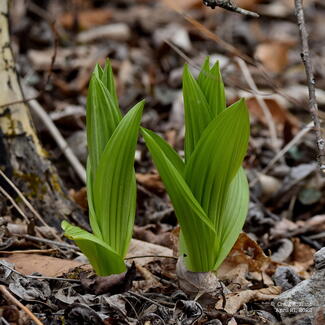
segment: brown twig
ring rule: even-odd
[[[309,105],[308,105],[312,119],[313,120],[316,138],[319,158],[320,171],[325,175],[325,141],[323,136],[319,117],[318,112],[318,107],[315,92],[315,81],[313,72],[313,68],[310,56],[308,41],[308,33],[306,27],[304,13],[303,9],[302,0],[295,0],[295,12],[297,19],[299,30],[302,50],[301,51],[301,56],[305,69],[306,73],[309,96]]]
[[[15,305],[26,313],[33,322],[37,325],[43,325],[43,324],[30,310],[16,299],[7,289],[4,285],[0,285],[0,291],[5,299],[10,303],[14,305]]]
[[[260,15],[256,13],[239,7],[233,4],[231,0],[203,0],[203,4],[213,9],[216,7],[220,7],[226,10],[238,13],[244,15],[258,18],[259,16]]]

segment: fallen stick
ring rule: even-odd
[[[4,285],[0,285],[0,291],[3,295],[3,296],[8,302],[13,304],[15,305],[26,313],[33,322],[35,322],[36,325],[43,325],[43,324],[30,310],[16,299],[7,289]]]
[[[308,35],[306,27],[304,13],[303,9],[302,0],[295,0],[295,12],[299,29],[300,36],[301,42],[301,56],[305,69],[306,73],[309,96],[309,102],[308,106],[313,121],[317,145],[319,159],[318,160],[320,168],[321,173],[325,176],[325,142],[321,127],[320,121],[318,113],[318,108],[315,91],[315,80],[314,78],[312,61],[311,61],[309,48],[308,41]]]
[[[257,18],[259,17],[259,14],[239,7],[235,5],[229,0],[203,0],[203,4],[213,9],[217,6],[229,11],[235,12],[240,14]]]

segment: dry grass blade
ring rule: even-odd
[[[253,91],[255,95],[255,97],[265,116],[268,126],[271,138],[271,143],[273,148],[277,153],[279,150],[279,141],[278,141],[276,129],[274,121],[269,109],[267,105],[262,96],[261,96],[257,94],[259,91],[252,77],[247,65],[245,61],[240,58],[236,58],[236,60],[248,84]]]
[[[320,170],[325,177],[325,143],[324,136],[322,131],[319,117],[318,112],[318,107],[316,98],[315,87],[315,80],[314,78],[312,61],[311,61],[309,48],[308,41],[308,35],[305,22],[302,0],[295,0],[296,13],[300,35],[302,48],[301,57],[304,64],[307,78],[308,89],[309,93],[309,109],[314,123],[319,159]]]

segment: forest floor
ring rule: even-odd
[[[138,186],[138,205],[133,239],[128,256],[155,256],[129,259],[131,269],[125,274],[106,278],[94,277],[84,257],[72,243],[55,241],[46,227],[37,227],[43,238],[37,237],[19,217],[1,215],[0,250],[0,292],[0,319],[2,324],[28,324],[30,316],[23,307],[9,301],[13,296],[44,324],[314,324],[325,324],[324,249],[314,256],[325,244],[325,179],[319,171],[315,137],[308,108],[308,92],[304,67],[301,60],[299,32],[294,11],[294,1],[237,0],[236,4],[260,14],[259,18],[249,17],[218,8],[207,8],[198,0],[168,0],[154,1],[142,0],[82,1],[64,0],[32,1],[13,1],[10,17],[13,48],[21,80],[40,94],[37,99],[83,165],[86,161],[85,105],[89,78],[96,63],[104,64],[106,56],[110,58],[116,79],[121,109],[125,112],[141,99],[146,100],[142,125],[159,133],[181,153],[183,148],[184,128],[181,84],[183,64],[187,62],[195,75],[208,54],[213,61],[219,60],[226,89],[227,103],[231,104],[241,97],[246,98],[250,113],[251,135],[248,152],[244,162],[250,185],[250,205],[244,229],[235,246],[218,271],[219,287],[197,299],[179,285],[176,275],[176,255],[179,230],[174,212],[163,185],[140,138],[136,154],[136,171]],[[316,92],[321,120],[325,115],[325,7],[322,0],[305,0],[304,5],[316,82]],[[75,169],[66,159],[46,125],[32,110],[33,120],[40,139],[68,189],[70,197],[82,207],[86,221],[88,213],[85,186]],[[8,200],[8,211],[14,208]]]

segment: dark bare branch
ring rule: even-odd
[[[316,138],[319,158],[319,163],[321,172],[325,175],[325,142],[318,113],[318,108],[315,91],[315,82],[312,63],[310,56],[310,52],[308,42],[308,35],[306,27],[304,14],[302,0],[295,0],[296,15],[298,24],[301,41],[301,56],[305,69],[307,78],[307,82],[309,95],[309,108],[312,119],[313,120]]]
[[[238,13],[244,15],[258,18],[259,16],[260,15],[256,13],[239,7],[233,4],[231,0],[203,0],[204,5],[205,5],[212,8],[213,9],[217,6],[230,11]]]

